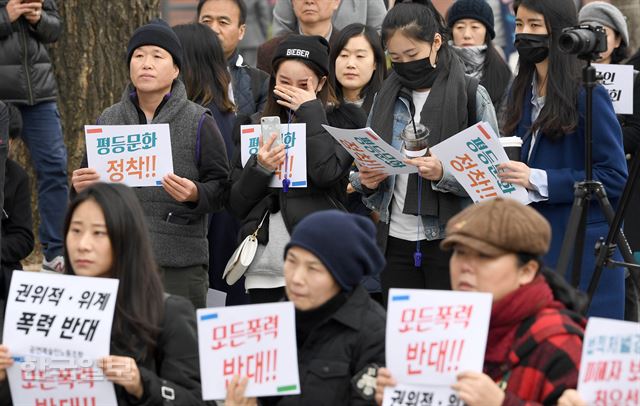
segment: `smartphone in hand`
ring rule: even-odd
[[[263,144],[267,143],[273,133],[276,133],[277,135],[276,139],[271,147],[277,147],[283,143],[281,129],[280,117],[276,116],[266,116],[261,118],[261,133]]]

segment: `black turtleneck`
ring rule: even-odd
[[[348,297],[347,293],[341,291],[332,298],[317,308],[305,311],[295,310],[296,334],[298,348],[302,347],[311,332],[319,325],[328,319],[346,302]]]

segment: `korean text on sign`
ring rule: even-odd
[[[399,384],[394,387],[389,387],[385,388],[383,400],[383,406],[464,406],[464,404],[453,390],[446,386],[431,386],[427,385],[421,386],[416,386]]]
[[[101,177],[102,181],[126,184],[130,186],[157,186],[161,184],[162,177],[173,172],[173,165],[169,124],[149,124],[141,125],[89,126],[85,126],[85,134],[87,150],[88,166],[95,169]]]
[[[397,381],[402,384],[422,385],[426,383],[433,385],[450,385],[456,381],[456,375],[463,371],[482,371],[491,304],[491,295],[483,293],[453,292],[425,290],[391,289],[389,295],[386,335],[386,358],[388,367]]]
[[[591,317],[588,322],[584,338],[578,385],[578,390],[587,404],[607,406],[622,405],[640,405],[640,327],[639,323]]]
[[[281,124],[281,132],[282,140],[287,150],[287,158],[283,164],[276,168],[275,174],[272,178],[269,187],[282,188],[282,181],[285,177],[291,180],[290,187],[299,188],[303,188],[307,186],[306,132],[306,123],[293,123],[291,124]],[[261,132],[261,125],[243,125],[241,128],[241,159],[243,167],[251,156],[257,154],[259,147]]]
[[[113,385],[104,378],[96,364],[97,359],[109,354],[111,329],[118,286],[118,279],[97,278],[24,272],[14,272],[7,302],[4,330],[4,344],[8,346],[16,362],[7,372],[14,404],[42,404],[53,405],[77,402],[104,404],[116,400]]]
[[[237,306],[225,308],[201,309],[197,310],[199,351],[202,383],[203,398],[207,400],[224,399],[226,392],[226,385],[236,375],[248,378],[247,396],[263,396],[296,394],[300,393],[298,373],[293,304],[289,302],[258,305]]]
[[[400,174],[413,173],[417,172],[417,167],[403,163],[405,158],[402,153],[384,141],[370,128],[366,128],[349,130],[323,125],[323,126],[345,149],[349,154],[353,156],[356,163],[359,167],[365,167],[374,170],[380,170],[390,175],[395,174]]]
[[[439,157],[444,166],[444,170],[453,174],[457,180],[465,189],[474,202],[486,200],[498,197],[508,197],[519,201],[525,204],[529,203],[528,193],[523,187],[501,182],[498,176],[498,165],[509,160],[495,133],[487,123],[478,123],[453,136],[431,148],[432,152]]]
[[[633,114],[634,98],[634,68],[632,65],[614,64],[593,64],[599,75],[602,84],[608,92],[616,114]]]

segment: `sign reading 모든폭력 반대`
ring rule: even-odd
[[[116,404],[113,384],[106,380],[96,363],[99,358],[109,355],[112,322],[119,281],[113,279],[14,271],[8,296],[3,335],[3,340],[14,358],[15,364],[7,370],[13,403],[17,405],[36,405],[85,404],[89,405]]]
[[[236,375],[248,378],[246,397],[300,394],[295,332],[294,308],[291,302],[247,305],[222,308],[197,310],[199,353],[203,400],[225,399],[226,385]]]
[[[148,124],[144,125],[111,125],[107,126],[95,125],[85,125],[85,134],[88,166],[95,169],[103,182],[123,183],[131,187],[137,187],[160,186],[162,178],[169,173],[173,173],[173,164],[169,124]]]

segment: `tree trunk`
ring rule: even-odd
[[[58,84],[58,106],[60,111],[64,136],[68,154],[68,171],[70,177],[73,170],[78,168],[84,153],[84,124],[95,124],[97,118],[104,109],[118,101],[128,80],[128,68],[126,62],[126,47],[131,34],[139,26],[159,16],[159,0],[63,0],[57,2],[63,22],[63,32],[58,42],[51,47],[50,51]],[[35,174],[25,147],[20,145],[15,154],[22,165],[28,169],[32,180],[32,198],[34,221],[34,230],[36,237],[39,221],[37,209],[37,194],[35,184]],[[41,258],[39,243],[36,249],[26,262],[30,263],[39,262]]]

